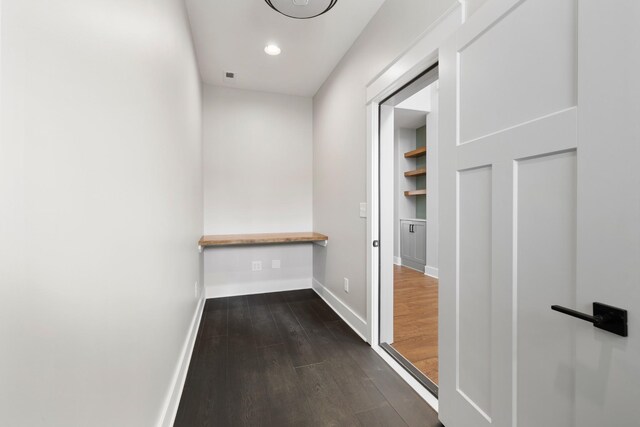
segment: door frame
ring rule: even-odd
[[[395,371],[431,406],[438,411],[438,400],[400,364],[394,359],[379,345],[379,292],[380,278],[379,247],[374,247],[372,243],[380,238],[379,171],[379,104],[438,62],[440,46],[464,23],[466,13],[463,0],[459,0],[428,28],[423,33],[406,51],[390,64],[366,86],[367,146],[367,229],[366,253],[367,263],[367,311],[368,339],[371,346],[385,361]]]

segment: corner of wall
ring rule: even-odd
[[[206,299],[202,296],[199,300],[186,338],[176,367],[173,375],[170,388],[167,393],[161,414],[157,426],[170,427],[174,424],[186,378],[190,364],[196,339],[203,314]]]
[[[326,287],[314,278],[312,285],[313,290],[351,327],[365,342],[370,342],[369,329],[366,320],[361,317],[350,308]]]
[[[438,268],[436,268],[429,266],[425,266],[424,273],[426,275],[433,278],[437,279],[439,278],[438,273],[439,272]]]

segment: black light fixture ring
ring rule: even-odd
[[[286,14],[279,10],[273,5],[271,0],[265,0],[265,1],[272,9],[281,14],[290,18],[295,19],[311,19],[319,16],[322,15],[330,10],[334,7],[338,0],[331,0],[330,4],[329,5],[325,10],[318,14],[312,16],[306,17],[299,17],[293,16]]]

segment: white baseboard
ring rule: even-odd
[[[276,280],[253,282],[205,286],[206,299],[234,296],[248,295],[277,292],[304,289],[308,289],[312,288],[312,278],[305,278],[301,279]]]
[[[402,259],[399,257],[394,256],[394,264],[400,266],[402,265]]]
[[[438,279],[438,268],[431,267],[429,266],[425,266],[424,274],[434,278]]]
[[[366,342],[370,342],[368,335],[369,328],[366,321],[351,309],[328,289],[315,279],[313,279],[313,289],[355,332]]]
[[[158,424],[163,427],[169,427],[173,426],[184,386],[194,347],[206,299],[202,298],[199,301],[194,315],[175,370],[170,387],[165,400]]]

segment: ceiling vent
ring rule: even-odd
[[[226,71],[222,73],[222,81],[223,85],[228,86],[236,86],[237,84],[238,79],[237,78],[237,74],[234,72],[228,71]]]

